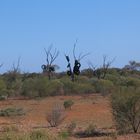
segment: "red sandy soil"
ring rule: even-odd
[[[26,115],[21,117],[0,117],[0,124],[1,128],[6,125],[16,124],[21,131],[29,131],[36,128],[40,128],[49,129],[49,131],[53,132],[58,132],[65,129],[72,121],[76,122],[77,126],[76,131],[82,130],[86,128],[90,123],[94,123],[97,127],[98,128],[107,131],[112,131],[116,130],[114,128],[111,110],[109,99],[108,97],[103,97],[97,94],[91,94],[93,95],[79,96],[62,96],[48,97],[43,99],[37,100],[12,100],[0,101],[0,108],[13,107],[21,107],[25,109],[26,113]],[[64,121],[59,127],[55,128],[50,128],[49,125],[46,120],[46,113],[51,109],[54,104],[59,104],[63,105],[63,102],[68,99],[72,99],[74,101],[74,105],[73,105],[71,110],[67,110],[65,111],[66,117]],[[127,136],[119,136],[118,139],[121,140],[140,140],[140,135],[131,135]],[[112,140],[112,138],[110,139],[105,137],[102,137],[98,138],[92,138],[80,139],[83,140]],[[74,140],[79,139],[77,138],[70,138]]]

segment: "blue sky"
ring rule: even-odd
[[[60,71],[65,70],[67,63],[64,56],[65,53],[72,56],[73,45],[76,39],[79,39],[76,48],[76,54],[90,52],[91,54],[87,57],[82,60],[82,68],[88,67],[87,61],[92,61],[96,65],[100,66],[102,62],[102,56],[107,55],[109,59],[116,57],[116,59],[112,66],[122,67],[127,64],[129,60],[133,60],[140,61],[140,0],[5,0],[1,0],[0,3],[0,62],[4,63],[3,67],[0,70],[2,72],[9,70],[14,62],[16,63],[19,56],[21,57],[21,67],[22,71],[27,72],[41,72],[41,65],[45,63],[45,58],[44,47],[47,48],[51,44],[59,50],[60,54],[56,62],[60,67]]]

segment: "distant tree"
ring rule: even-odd
[[[113,59],[109,61],[109,59],[107,62],[107,57],[105,54],[103,57],[103,63],[101,67],[97,68],[96,67],[98,66],[94,66],[90,61],[89,64],[90,69],[92,69],[93,73],[93,75],[97,77],[99,79],[105,79],[107,73],[109,68],[114,61],[115,59],[114,57]]]
[[[68,55],[65,55],[66,59],[68,63],[67,68],[70,70],[67,71],[67,75],[70,76],[71,76],[71,79],[74,83],[75,77],[75,75],[79,75],[80,73],[80,69],[81,65],[80,61],[86,56],[90,53],[88,53],[84,54],[80,53],[78,59],[75,54],[75,50],[77,42],[77,39],[76,42],[74,44],[73,53],[74,61],[74,65],[72,68],[70,61],[70,59]]]
[[[128,62],[130,63],[129,64],[124,66],[125,71],[126,70],[130,70],[132,71],[136,70],[140,70],[140,62],[137,62],[133,60]]]
[[[54,71],[55,73],[55,70],[59,67],[56,65],[52,63],[55,61],[59,54],[59,51],[55,48],[53,52],[52,48],[52,44],[47,50],[44,48],[46,56],[46,64],[44,64],[41,66],[43,70],[43,73],[47,73],[47,75],[50,81],[53,74]]]
[[[21,57],[19,57],[16,64],[14,63],[13,62],[12,68],[8,71],[6,75],[7,75],[8,81],[11,82],[15,81],[20,74],[21,72],[20,67]]]

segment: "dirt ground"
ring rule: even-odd
[[[21,117],[0,117],[0,128],[2,129],[3,126],[7,126],[9,125],[16,124],[21,131],[29,132],[30,131],[34,129],[40,128],[47,129],[53,133],[57,133],[60,131],[65,130],[68,125],[73,121],[76,122],[77,126],[75,131],[79,131],[85,129],[90,123],[94,123],[97,127],[99,129],[110,132],[115,130],[115,127],[114,127],[109,99],[108,97],[103,97],[97,94],[91,94],[93,95],[79,96],[64,96],[48,97],[43,99],[31,100],[12,100],[0,101],[0,108],[13,107],[21,107],[26,110],[26,115]],[[51,128],[46,120],[46,113],[51,109],[54,104],[61,105],[63,105],[63,102],[68,99],[72,99],[74,101],[74,105],[73,105],[71,110],[67,110],[65,111],[66,117],[62,124],[56,128]],[[118,136],[118,140],[140,140],[140,135],[128,135],[126,136]],[[113,137],[114,138],[105,137],[100,137],[96,138],[79,138],[82,140],[111,140],[115,138]],[[71,138],[73,140],[80,139],[78,138],[73,138],[75,137]]]

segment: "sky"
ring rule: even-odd
[[[140,61],[140,0],[0,0],[0,63],[4,63],[0,70],[1,73],[5,72],[11,69],[14,62],[16,64],[19,57],[21,57],[20,67],[23,72],[42,72],[41,65],[46,63],[46,56],[43,48],[48,48],[53,43],[53,48],[57,48],[60,52],[58,57],[55,62],[60,67],[60,71],[68,70],[66,69],[67,63],[65,58],[65,54],[69,55],[73,65],[73,57],[72,53],[74,42],[78,40],[76,47],[76,55],[77,57],[80,53],[84,54],[90,52],[90,55],[81,60],[82,68],[83,69],[88,67],[88,63],[89,61],[98,67],[100,67],[102,63],[102,56],[104,55],[108,56],[108,60],[112,60],[115,56],[115,61],[113,62],[112,67],[122,67],[127,64],[131,60]]]

